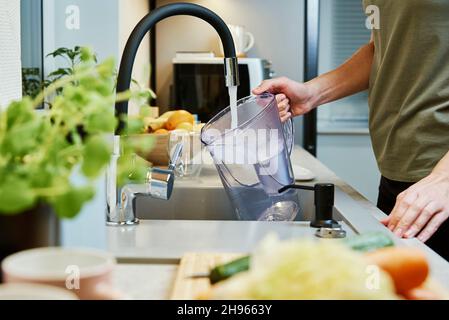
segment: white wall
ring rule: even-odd
[[[119,42],[120,58],[127,41],[134,28],[143,17],[149,13],[149,0],[119,0]],[[149,33],[141,43],[136,57],[132,77],[139,82],[139,84],[146,87],[149,86],[150,70],[150,52]],[[139,106],[131,102],[129,105],[129,114],[138,114]]]
[[[119,53],[119,42],[118,38],[119,26],[118,0],[44,0],[44,53],[46,54],[60,47],[88,46],[92,47],[97,54],[100,61],[113,55],[118,63]],[[72,5],[78,6],[80,11],[80,30],[74,30],[67,28],[66,23],[67,16],[66,11],[67,7]],[[46,72],[52,71],[56,67],[53,62],[54,58],[47,58],[45,66]],[[56,63],[62,64],[63,60]]]
[[[117,69],[128,38],[134,28],[141,18],[149,12],[149,5],[148,0],[44,0],[45,11],[44,36],[44,52],[48,53],[61,46],[70,47],[77,45],[88,46],[92,47],[97,54],[100,61],[111,56],[116,60]],[[145,85],[149,82],[149,36],[143,40],[137,55],[133,74],[133,78]],[[81,21],[80,30],[68,30],[65,24],[67,17],[65,10],[70,5],[75,5],[79,7]],[[54,64],[54,58],[46,58],[46,71],[50,72],[59,66]]]
[[[261,57],[272,61],[274,69],[278,75],[286,76],[301,82],[303,78],[304,9],[304,0],[222,0],[218,1],[208,0],[187,0],[190,2],[205,6],[214,11],[228,23],[242,25],[254,34],[256,41],[255,47],[249,53],[249,57]],[[169,107],[169,91],[172,80],[172,59],[177,51],[213,51],[218,55],[220,51],[216,33],[210,25],[196,18],[183,16],[170,18],[157,24],[157,85],[158,103],[161,108]],[[296,119],[297,135],[297,143],[300,143],[302,119]],[[156,2],[158,7],[175,1],[160,0]]]
[[[377,203],[378,187],[380,179],[380,175],[374,155],[370,138],[368,134],[318,134],[318,159],[322,162],[340,177],[372,202]]]
[[[120,58],[127,41],[131,33],[137,24],[143,17],[149,13],[149,0],[119,0],[119,42]],[[149,59],[150,55],[149,34],[143,39],[136,57],[133,73],[133,78],[140,82],[145,83],[149,82],[148,73],[146,70],[150,63]]]
[[[97,53],[100,61],[111,56],[118,60],[120,52],[119,29],[119,12],[118,0],[44,0],[44,53],[46,54],[60,47],[89,46]],[[80,214],[73,220],[63,220],[61,228],[61,240],[63,246],[85,246],[103,248],[106,242],[106,236],[102,227],[105,223],[105,186],[104,179],[98,179],[95,199],[84,207]],[[66,8],[70,5],[77,5],[80,10],[80,30],[71,30],[66,27]],[[53,58],[46,58],[45,63],[45,74],[62,65],[65,61],[59,60],[55,63]],[[74,177],[75,182],[81,177]],[[111,104],[111,113],[113,107]]]
[[[4,107],[8,105],[10,101],[20,99],[22,94],[21,77],[21,64],[20,25],[20,0],[0,0],[0,107]]]

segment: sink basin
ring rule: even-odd
[[[175,185],[171,199],[167,201],[141,196],[136,199],[136,211],[138,219],[149,220],[215,220],[222,221],[239,220],[227,195],[216,170],[214,166],[205,166],[202,170],[200,176],[195,178],[185,178],[176,180]],[[296,221],[311,221],[314,217],[315,208],[313,192],[298,190],[298,195],[300,199],[300,211],[297,217]],[[336,219],[339,215],[335,209]]]
[[[193,187],[177,186],[175,182],[175,187],[171,199],[167,201],[156,199],[149,197],[141,196],[136,199],[136,211],[138,219],[163,220],[237,220],[236,214],[223,188]]]

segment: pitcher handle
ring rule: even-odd
[[[295,132],[293,119],[291,118],[283,124],[284,136],[286,142],[287,148],[289,155],[292,153],[294,145],[294,138]]]

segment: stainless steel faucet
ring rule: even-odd
[[[176,166],[181,157],[183,146],[181,143],[177,144],[171,157],[170,163],[167,169],[155,168],[149,168],[145,180],[140,184],[128,184],[121,187],[117,185],[117,162],[120,157],[120,140],[118,135],[114,139],[114,151],[111,164],[109,165],[107,173],[107,224],[113,226],[134,225],[140,223],[135,212],[136,198],[139,196],[150,196],[154,198],[165,200],[169,200],[173,190]]]
[[[171,159],[170,166],[166,169],[149,168],[146,180],[141,184],[129,184],[119,188],[117,181],[117,164],[121,151],[121,137],[125,128],[125,121],[128,111],[128,102],[118,102],[115,106],[115,113],[119,123],[113,142],[113,153],[106,177],[107,224],[115,226],[134,225],[139,222],[135,212],[136,197],[140,195],[153,197],[166,200],[170,200],[175,177],[175,168],[182,152],[182,145],[177,145]],[[238,64],[233,37],[225,22],[215,13],[204,7],[189,3],[174,3],[155,9],[141,20],[133,31],[126,45],[121,62],[117,82],[117,92],[124,92],[130,89],[132,69],[138,49],[145,35],[160,21],[172,16],[183,15],[193,16],[201,19],[213,26],[219,35],[223,45],[225,56],[224,63],[226,87],[239,86]]]

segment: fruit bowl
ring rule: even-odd
[[[154,145],[151,151],[147,152],[140,152],[139,155],[148,161],[154,166],[164,167],[169,165],[171,151],[176,143],[183,143],[183,147],[182,166],[180,176],[188,175],[196,171],[196,167],[191,163],[202,149],[199,135],[203,124],[195,124],[195,117],[187,111],[183,110],[168,111],[157,118],[148,116],[140,116],[145,125],[145,132],[142,134],[151,135],[154,139]]]

